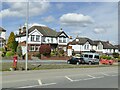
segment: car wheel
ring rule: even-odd
[[[79,62],[75,63],[78,65],[79,65]]]
[[[90,60],[88,64],[91,65],[92,65],[92,62]]]
[[[82,61],[82,64],[85,64],[85,61]]]
[[[67,61],[68,64],[70,64],[70,61]]]

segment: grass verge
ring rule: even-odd
[[[33,65],[32,63],[28,63],[28,66],[29,70],[40,70],[53,69],[60,69],[73,68],[89,68],[102,67],[106,67],[119,66],[117,65],[79,65],[65,64],[46,64],[38,65],[40,64]],[[2,63],[2,69],[1,67],[0,71],[10,71],[10,68],[12,68],[12,63],[8,62],[10,63],[6,62],[8,63]],[[22,70],[19,68],[23,67],[24,68],[25,67],[25,63],[21,62],[20,61],[17,65],[18,70]]]

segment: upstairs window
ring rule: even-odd
[[[35,41],[35,35],[31,35],[31,41]]]
[[[36,35],[36,41],[40,41],[40,36],[38,35]]]

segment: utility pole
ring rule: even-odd
[[[29,12],[29,0],[26,2],[26,8],[27,6],[26,11],[26,58],[25,69],[27,72],[28,66],[28,24]]]

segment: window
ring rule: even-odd
[[[86,58],[88,58],[88,55],[86,54],[83,56]]]
[[[31,41],[34,41],[35,39],[35,35],[31,35]]]
[[[40,41],[40,36],[38,35],[36,35],[36,41]]]
[[[84,48],[86,50],[90,49],[89,48],[89,45],[85,45]]]
[[[64,36],[63,41],[63,43],[66,43],[66,38]]]
[[[36,51],[39,51],[39,46],[37,46],[35,47]]]
[[[89,58],[93,58],[93,55],[89,55]]]
[[[94,56],[95,59],[99,59],[99,56],[97,55]]]
[[[62,37],[59,38],[59,43],[62,43]]]
[[[31,46],[30,51],[35,51],[35,46]]]
[[[51,38],[51,42],[53,43],[53,38]]]

